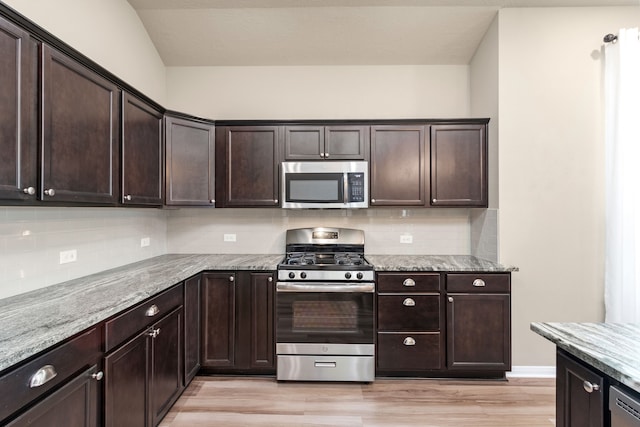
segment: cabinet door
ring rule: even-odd
[[[29,34],[5,20],[0,18],[0,77],[0,153],[2,153],[2,167],[0,167],[0,199],[19,200],[35,199],[37,184],[37,106],[37,48],[35,42],[31,40]]]
[[[328,160],[368,160],[369,134],[369,126],[329,126],[325,128],[325,153],[324,158]]]
[[[488,203],[486,125],[482,124],[458,124],[454,125],[431,125],[431,206],[459,206],[486,207]]]
[[[557,355],[556,394],[556,427],[601,427],[605,425],[603,411],[605,403],[604,394],[605,386],[603,377],[580,363],[558,351]]]
[[[42,427],[60,426],[81,427],[91,427],[100,425],[99,421],[98,400],[98,383],[94,377],[97,373],[97,366],[95,365],[80,374],[49,396],[28,410],[6,426],[19,427],[25,426]]]
[[[199,275],[185,281],[184,292],[184,315],[185,319],[184,326],[185,347],[184,356],[184,386],[188,385],[197,373],[200,367],[200,319],[201,315],[200,300],[201,276]]]
[[[279,203],[278,169],[279,165],[279,128],[272,126],[247,126],[245,127],[226,127],[219,136],[217,144],[218,156],[218,169],[222,175],[218,175],[218,198],[222,197],[224,207],[277,207]]]
[[[182,340],[183,320],[183,308],[179,307],[152,326],[150,340],[150,386],[149,405],[151,416],[151,425],[156,426],[178,398],[183,388]]]
[[[150,425],[147,408],[148,390],[148,341],[147,330],[137,336],[114,352],[105,357],[105,425],[109,427],[138,427]]]
[[[215,137],[214,126],[210,124],[166,116],[166,187],[165,204],[175,206],[214,206],[215,202],[214,198],[215,182],[214,170],[215,160]]]
[[[62,202],[85,202],[101,204],[116,204],[119,191],[118,181],[119,137],[119,89],[112,83],[47,45],[42,45],[42,89],[41,93],[42,125],[41,199],[45,201]]]
[[[235,330],[236,296],[235,275],[231,273],[206,273],[202,275],[201,290],[202,317],[201,358],[202,368],[234,367],[236,362],[236,335]]]
[[[151,106],[127,93],[123,93],[122,141],[122,195],[121,202],[125,204],[161,206],[163,194],[163,172],[164,168],[163,153],[163,114]]]
[[[249,348],[250,354],[249,362],[251,370],[265,370],[268,372],[275,372],[275,349],[274,326],[274,305],[275,285],[272,273],[256,273],[250,273],[250,305],[241,307],[250,314],[251,322],[251,328]]]
[[[510,331],[510,296],[506,294],[467,294],[447,293],[447,365],[449,369],[485,370],[506,371],[511,370]]]
[[[372,206],[407,206],[412,205],[421,206],[425,205],[425,159],[425,142],[423,126],[371,126],[371,162],[370,166],[371,174],[371,186],[370,190]]]
[[[288,126],[284,128],[284,156],[285,160],[323,160],[325,153],[325,131],[323,126]]]

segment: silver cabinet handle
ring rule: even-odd
[[[329,158],[330,157],[330,153],[326,152],[328,153],[324,153],[324,157],[326,158]]]
[[[57,376],[57,373],[53,365],[46,365],[37,370],[32,376],[29,383],[30,388],[34,388],[39,387],[43,385],[51,380]]]
[[[437,199],[435,198],[433,198],[432,201],[433,203],[437,203]]]
[[[103,379],[104,375],[105,374],[101,371],[98,372],[91,375],[91,377],[97,381],[99,381]]]
[[[415,339],[411,337],[406,337],[403,342],[404,345],[407,346],[414,346],[416,343]]]
[[[278,204],[280,202],[278,201],[280,200],[276,199],[274,200],[275,204]]]
[[[267,281],[271,283],[272,281],[273,283],[273,278],[272,277],[268,277],[267,280]]]
[[[320,153],[319,153],[321,158],[324,158],[324,154],[326,154],[322,152]]]
[[[229,279],[230,282],[234,282],[235,279],[234,276],[230,276]]]
[[[475,287],[485,287],[486,285],[485,281],[482,279],[475,279],[472,284]]]
[[[145,311],[145,316],[150,317],[152,317],[158,314],[160,310],[159,309],[155,304],[151,306]]]
[[[403,285],[406,287],[413,287],[415,286],[415,282],[412,278],[408,278],[403,281]]]
[[[215,204],[215,200],[213,199],[211,199],[210,202],[211,204]]]
[[[30,195],[35,195],[36,191],[35,188],[30,186],[30,187],[25,188],[23,189],[23,193]]]
[[[125,195],[124,198],[124,200],[130,201],[132,200],[132,196],[130,195]]]
[[[454,298],[450,296],[449,298],[448,296],[448,302],[452,303],[454,302]]]
[[[593,393],[594,391],[598,391],[600,388],[598,384],[594,384],[590,382],[585,380],[583,383],[583,387],[586,392],[589,393]]]
[[[153,328],[147,333],[150,337],[155,338],[159,335],[159,334],[161,330],[160,328],[154,329]]]
[[[55,196],[55,192],[56,193],[54,189],[46,189],[45,191],[44,189],[44,194],[51,197]]]
[[[376,199],[371,199],[371,203],[376,203]]]
[[[403,305],[408,307],[412,307],[416,305],[415,300],[414,300],[411,298],[407,298],[403,301]]]

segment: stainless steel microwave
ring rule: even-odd
[[[367,208],[369,195],[368,188],[368,163],[364,161],[316,161],[312,162],[283,162],[281,166],[281,181],[282,189],[281,196],[283,208]]]

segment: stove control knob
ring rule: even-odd
[[[345,273],[345,277],[346,279],[350,279],[352,275],[350,274],[352,273],[349,272]]]
[[[300,275],[301,278],[304,279],[308,276],[307,275],[305,272],[302,272]]]
[[[363,279],[363,274],[364,273],[361,272],[357,273],[357,279]]]
[[[294,272],[290,272],[288,276],[289,276],[290,279],[294,279],[295,278],[295,274]]]

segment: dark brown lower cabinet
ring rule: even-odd
[[[201,291],[202,323],[201,344],[202,351],[201,356],[202,371],[209,373],[238,373],[275,374],[274,312],[274,284],[272,272],[259,272],[233,271],[227,272],[204,273],[202,276]]]
[[[184,389],[182,355],[183,307],[181,306],[169,313],[126,343],[105,357],[105,425],[110,427],[137,426],[157,426]]]
[[[184,327],[184,339],[185,343],[184,356],[184,383],[185,387],[190,383],[197,373],[200,367],[200,325],[201,319],[200,300],[201,276],[197,275],[185,281],[184,288],[184,312],[185,316]]]
[[[607,388],[605,377],[587,366],[558,350],[556,362],[556,427],[601,427],[605,426],[604,411],[606,403],[604,395]]]
[[[97,408],[99,392],[99,385],[96,381],[95,377],[98,371],[97,364],[79,374],[65,385],[12,421],[6,426],[17,427],[25,426],[42,427],[62,426],[69,427],[91,427],[100,425],[98,421],[99,412]]]

